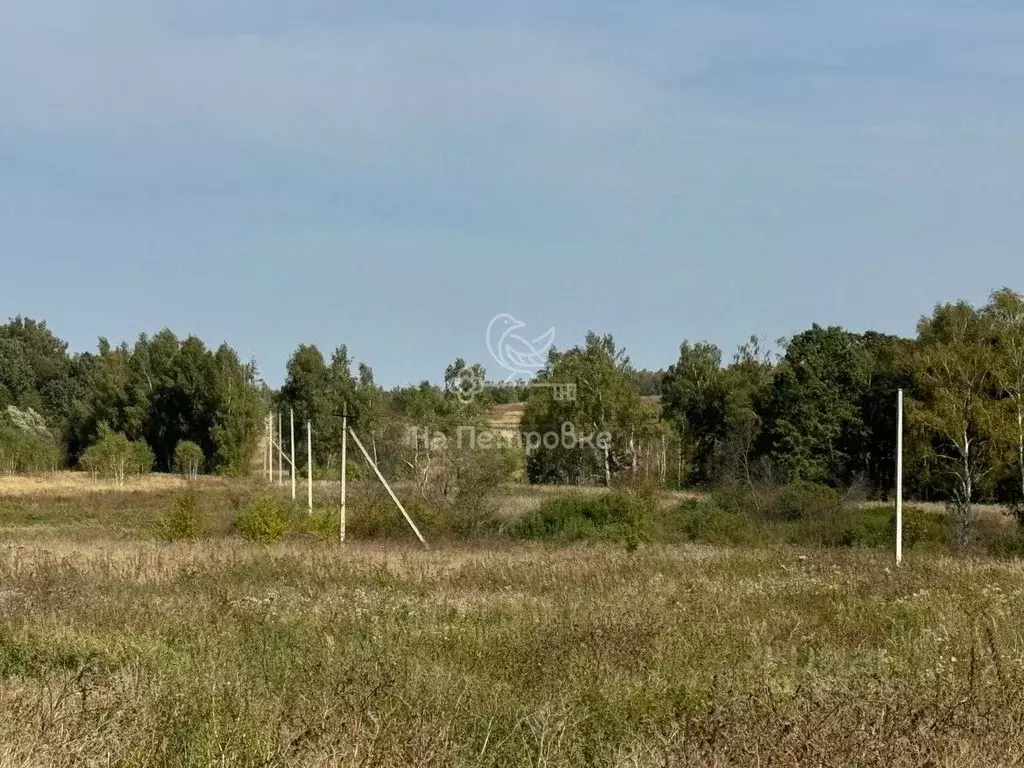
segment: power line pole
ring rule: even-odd
[[[901,565],[903,558],[903,435],[904,405],[904,394],[902,388],[898,393],[897,457],[896,496],[896,564]]]
[[[313,461],[312,438],[312,430],[311,421],[307,421],[307,498],[308,510],[311,515],[313,511]]]
[[[346,528],[346,504],[347,482],[347,455],[348,421],[348,410],[346,401],[344,408],[343,417],[343,434],[341,458],[341,499],[339,533],[339,539],[341,544],[345,542]]]
[[[291,495],[293,503],[296,499],[296,482],[295,451],[295,425],[294,408],[290,408],[290,432],[291,472]]]
[[[278,450],[278,485],[283,485],[283,461],[284,457],[283,444],[283,422],[281,412],[279,408],[278,413],[278,442],[277,446]]]

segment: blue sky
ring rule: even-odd
[[[100,334],[117,341],[163,327],[233,344],[273,384],[280,383],[287,357],[300,341],[347,346],[386,386],[439,376],[456,355],[488,363],[484,332],[491,316],[511,312],[538,333],[554,325],[559,347],[579,342],[588,328],[613,333],[641,367],[670,365],[683,338],[714,341],[729,351],[753,332],[774,340],[818,323],[912,335],[917,318],[939,300],[982,300],[1003,284],[1024,290],[1024,7],[1016,0],[883,0],[794,2],[534,0],[519,3],[308,0],[5,0],[0,6],[0,314],[42,317],[77,350],[93,349]]]

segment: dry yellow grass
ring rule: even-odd
[[[73,471],[60,472],[32,475],[0,475],[0,496],[15,497],[34,497],[73,496],[110,493],[117,494],[139,492],[152,492],[176,490],[186,487],[188,481],[177,475],[155,473],[137,478],[128,478],[123,486],[119,486],[112,480],[94,477],[89,473]],[[230,481],[211,477],[201,477],[197,482],[200,487],[219,487]]]
[[[866,552],[731,551],[707,547],[653,548],[631,554],[611,547],[477,546],[434,551],[373,544],[333,546],[287,543],[265,549],[230,540],[171,545],[100,538],[89,542],[22,540],[15,534],[0,553],[0,765],[29,768],[85,766],[580,766],[972,766],[1014,764],[1024,758],[1024,567],[951,557],[914,557],[902,571],[892,572],[885,557]]]

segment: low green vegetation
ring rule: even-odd
[[[543,501],[537,509],[526,514],[508,530],[516,538],[553,541],[565,543],[593,540],[603,540],[633,543],[652,540],[655,532],[652,500],[628,491],[615,491],[599,495],[566,494]]]
[[[185,541],[196,540],[203,537],[205,529],[201,495],[195,489],[190,489],[173,498],[170,506],[162,525],[158,530],[161,536],[168,541]]]
[[[1024,575],[1014,558],[1021,550],[1016,520],[1008,515],[976,526],[968,558],[956,553],[952,517],[941,509],[908,506],[904,519],[908,558],[901,570],[892,566],[893,509],[853,502],[818,486],[804,485],[683,500],[641,487],[557,492],[490,491],[485,514],[467,529],[460,505],[398,489],[432,546],[421,549],[387,495],[366,481],[352,484],[345,547],[338,546],[339,506],[324,490],[312,516],[279,488],[201,479],[172,490],[0,498],[0,764],[14,766],[283,766],[728,765],[937,765],[953,753],[964,765],[1011,764],[1024,758],[1024,639]]]
[[[928,554],[893,572],[888,556],[868,550],[719,549],[649,545],[631,553],[616,544],[442,546],[431,552],[403,545],[254,545],[232,538],[191,544],[28,539],[0,552],[0,760],[6,766],[386,766],[633,765],[915,766],[925,764],[1013,764],[1024,758],[1023,578],[1018,567]],[[589,513],[566,503],[567,516],[588,519]]]
[[[537,494],[509,487],[491,489],[484,500],[486,511],[470,516],[462,504],[418,495],[416,488],[399,488],[404,505],[423,534],[433,542],[547,542],[561,546],[579,543],[611,543],[631,549],[661,545],[698,544],[750,547],[850,548],[892,550],[895,533],[894,506],[845,500],[827,488],[805,485],[752,493],[734,489],[698,499],[683,499],[641,487],[601,491],[586,489]],[[340,525],[340,503],[327,489],[317,497],[314,515],[276,488],[254,488],[244,482],[224,481],[216,485],[185,485],[179,490],[145,491],[0,498],[0,529],[57,534],[69,539],[85,540],[113,535],[128,539],[181,540],[243,538],[266,545],[283,540],[337,541]],[[387,494],[370,480],[351,485],[345,526],[348,540],[414,542],[415,537]],[[957,548],[953,516],[939,505],[910,506],[904,509],[904,547],[909,552],[953,553]],[[1018,518],[991,507],[972,529],[967,554],[1009,557],[1024,555],[1024,537]]]

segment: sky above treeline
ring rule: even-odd
[[[456,355],[495,369],[484,338],[491,317],[509,312],[537,336],[553,326],[559,348],[579,343],[588,329],[613,333],[639,367],[671,365],[683,338],[713,341],[728,352],[754,332],[772,341],[819,323],[909,335],[935,302],[963,298],[979,304],[1001,285],[1024,290],[1024,98],[1024,6],[1017,1],[881,0],[830,2],[525,0],[517,3],[272,0],[6,0],[0,4],[0,315],[41,317],[77,351],[94,349],[99,335],[117,341],[164,328],[235,346],[275,386],[298,342],[347,346],[387,386],[440,377]]]

